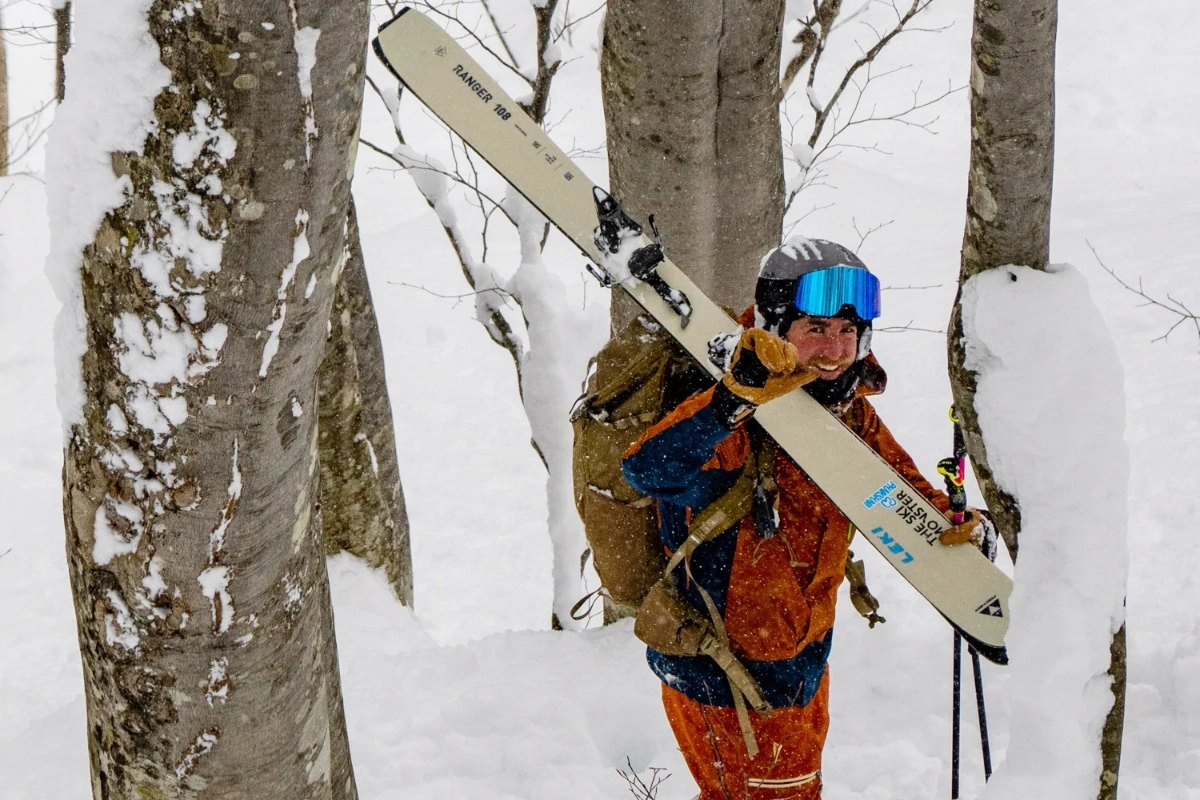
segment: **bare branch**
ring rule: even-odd
[[[447,294],[436,292],[420,285],[397,281],[388,281],[389,284],[408,288],[416,289],[432,296],[442,299],[451,299],[459,301],[475,298],[484,293],[494,293],[509,299],[513,297],[511,292],[505,289],[497,287],[457,294]]]
[[[521,104],[523,108],[537,124],[542,125],[546,114],[552,81],[562,62],[557,60],[547,65],[547,50],[553,43],[551,25],[559,0],[548,0],[544,6],[534,6],[537,36],[536,41],[537,75],[531,85],[533,92],[529,105]]]
[[[492,9],[491,4],[488,0],[482,0],[482,4],[496,34],[500,40],[505,51],[515,66],[520,64],[508,41],[504,31],[500,27]]]
[[[1145,301],[1141,306],[1152,306],[1160,308],[1177,317],[1175,321],[1165,333],[1151,341],[1166,341],[1171,334],[1180,326],[1189,322],[1195,327],[1198,339],[1200,339],[1200,317],[1181,301],[1177,300],[1168,293],[1166,297],[1166,301],[1162,301],[1146,293],[1140,276],[1136,288],[1129,284],[1104,263],[1091,243],[1085,240],[1098,264],[1126,290],[1140,297]]]
[[[628,771],[617,769],[618,774],[627,782],[630,791],[637,800],[654,800],[657,796],[657,791],[661,784],[671,776],[664,768],[649,767],[651,775],[648,783],[643,780],[632,766],[631,759],[627,758]]]
[[[605,5],[603,2],[591,11],[579,17],[570,18],[569,4],[568,0],[567,7],[564,12],[564,22],[561,28],[554,38],[556,42],[564,35],[568,35],[568,41],[571,41],[569,33],[574,26],[583,21],[599,13],[605,9]]]
[[[945,335],[946,331],[943,329],[933,329],[914,326],[913,321],[911,321],[905,325],[899,326],[891,326],[880,328],[874,328],[874,332],[885,333],[898,333],[911,331]]]
[[[856,219],[852,217],[852,224],[856,234],[859,236],[859,242],[852,251],[855,255],[859,255],[861,250],[869,236],[878,231],[892,224],[895,220],[890,220],[886,222],[878,224],[869,228],[865,233],[859,230]]]
[[[829,203],[819,206],[814,206],[790,224],[784,234],[784,238],[790,236],[792,231],[805,219],[812,214],[822,210],[828,209],[834,205],[833,203]]]
[[[494,208],[498,209],[512,221],[502,204],[480,189],[478,185],[464,179],[460,173],[447,171],[436,167],[428,162],[419,162],[419,167],[414,167],[398,157],[394,154],[366,139],[360,139],[360,144],[395,163],[402,170],[417,168],[435,173],[465,187],[484,200]]]
[[[898,18],[896,24],[891,30],[879,37],[878,41],[847,69],[836,89],[817,116],[812,133],[808,141],[809,147],[814,147],[829,116],[830,110],[834,107],[857,72],[866,65],[871,63],[890,41],[904,31],[904,27],[911,19],[936,0],[912,0],[912,5],[902,15],[893,3]],[[810,76],[809,86],[815,76],[816,58],[815,54]],[[818,55],[823,46],[818,45]]]
[[[447,13],[429,0],[423,0],[422,5],[439,16],[454,23],[464,31],[467,37],[504,67],[527,83],[532,85],[531,80],[521,72],[518,65],[493,49],[487,43],[484,37],[477,33],[471,26],[459,19],[456,15]]]
[[[524,346],[499,307],[493,306],[486,309],[486,319],[480,319],[492,339],[510,354],[519,373],[524,354]],[[460,265],[461,272],[472,290],[478,290],[476,269],[486,268],[485,264],[474,262],[462,231],[452,224],[448,224],[439,216],[439,221]],[[392,160],[405,169],[410,168],[401,159],[366,140],[360,140],[370,149]],[[460,175],[451,175],[432,166],[426,160],[424,168],[460,183],[470,186]],[[422,193],[428,205],[437,213],[438,209],[434,198]],[[491,201],[496,208],[503,209],[498,203]],[[480,191],[479,196],[486,197]]]
[[[801,49],[788,63],[780,86],[781,94],[786,92],[802,69],[817,52],[819,44],[825,40],[835,27],[835,22],[841,10],[842,0],[814,0],[813,16],[801,21],[802,27],[793,40],[794,44],[800,45]],[[862,8],[870,4],[870,0]]]

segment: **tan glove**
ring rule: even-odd
[[[968,508],[966,512],[966,516],[964,521],[947,529],[940,534],[939,541],[944,545],[957,545],[971,543],[978,547],[983,543],[983,531],[981,527],[981,514],[978,509]]]
[[[762,329],[752,328],[742,334],[731,360],[729,368],[721,382],[729,392],[747,403],[757,406],[788,393],[816,379],[820,372],[812,367],[797,367],[797,351],[792,344]]]

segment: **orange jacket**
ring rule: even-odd
[[[793,684],[804,669],[802,653],[808,645],[824,646],[817,666],[823,672],[837,595],[853,530],[849,521],[793,460],[781,452],[774,463],[774,479],[778,487],[779,532],[770,538],[760,537],[750,515],[740,521],[735,537],[726,532],[697,549],[690,559],[691,576],[708,590],[722,612],[733,650],[745,660],[774,706],[782,699],[795,697]],[[659,500],[661,533],[666,548],[673,551],[687,534],[686,521],[730,486],[751,452],[745,424],[731,431],[721,428],[710,406],[712,389],[690,398],[652,428],[626,454],[623,466],[631,485]],[[887,378],[870,355],[867,376],[841,419],[862,439],[940,510],[948,510],[948,498],[926,481],[865,398],[882,391]],[[723,706],[727,693],[704,660],[666,657],[651,651],[651,666],[669,685],[702,702]],[[693,594],[682,569],[675,572],[676,581],[685,596]],[[699,670],[706,675],[689,677],[688,670]]]

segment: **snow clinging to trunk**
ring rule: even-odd
[[[1038,797],[1047,800],[1094,800],[1101,778],[1100,738],[1113,698],[1109,668],[1111,638],[1124,622],[1124,602],[1128,558],[1126,545],[1129,457],[1126,441],[1123,373],[1113,341],[1089,294],[1085,278],[1072,267],[1058,264],[1045,272],[1012,266],[987,270],[964,284],[962,302],[968,368],[977,374],[976,407],[989,458],[1000,486],[1019,500],[1022,523],[1007,643],[1011,659],[1012,724],[1007,755],[983,795],[990,800]]]
[[[111,153],[131,151],[141,153],[147,135],[155,129],[154,98],[169,84],[169,72],[160,62],[159,49],[145,24],[151,0],[110,0],[74,3],[76,38],[64,62],[72,77],[72,93],[57,109],[47,148],[46,177],[51,248],[45,267],[62,305],[55,331],[59,407],[66,429],[82,420],[83,388],[80,360],[86,348],[80,268],[83,248],[90,244],[104,215],[124,202],[131,183],[113,172]]]

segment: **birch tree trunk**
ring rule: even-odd
[[[779,66],[784,5],[780,0],[702,0],[693,4],[665,0],[609,0],[600,63],[612,190],[635,218],[643,221],[653,212],[663,235],[665,252],[716,302],[740,310],[752,300],[759,259],[781,241],[784,181],[779,109]],[[632,301],[614,292],[613,325],[618,328],[635,313]]]
[[[113,152],[112,170],[125,181],[124,202],[109,211],[79,257],[85,343],[81,369],[83,406],[71,423],[63,468],[68,557],[84,671],[93,795],[98,800],[165,798],[356,798],[343,715],[319,505],[317,381],[337,273],[344,264],[350,177],[349,159],[360,110],[369,3],[284,0],[157,0],[114,7],[106,0],[77,17],[80,42],[99,15],[141,13],[170,79],[153,104],[155,120],[139,152]],[[82,73],[105,65],[71,62]]]
[[[386,573],[398,600],[406,606],[413,606],[413,584],[408,522],[400,479],[391,409],[386,384],[382,347],[363,258],[356,215],[352,202],[348,214],[345,266],[337,280],[324,357],[320,368],[319,389],[321,500],[324,535],[329,553],[345,550]]]

